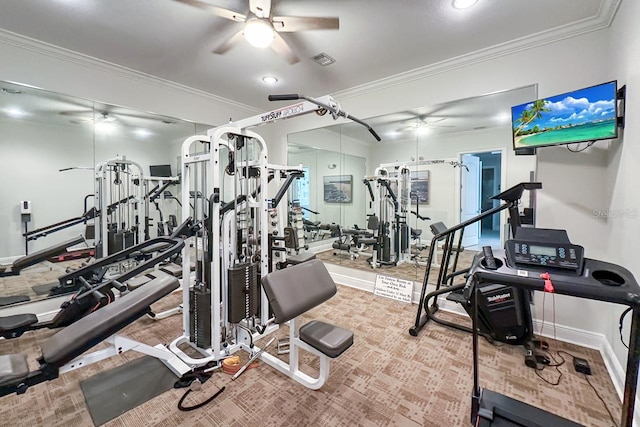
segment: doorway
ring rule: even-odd
[[[489,209],[499,206],[500,200],[491,200],[491,197],[501,192],[502,182],[502,160],[503,155],[502,150],[494,150],[479,152],[465,153],[461,155],[461,160],[465,167],[461,168],[461,221],[465,221]],[[468,226],[464,233],[463,246],[473,250],[478,250],[485,246],[490,246],[494,248],[501,248],[501,238],[500,234],[501,226],[499,213],[490,217],[485,218],[478,223]]]

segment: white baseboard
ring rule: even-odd
[[[555,325],[555,336],[557,340],[600,351],[603,360],[608,373],[622,403],[625,380],[625,371],[615,355],[612,347],[604,335],[563,325]],[[374,269],[370,272],[352,269],[334,264],[324,263],[335,282],[340,284],[373,293],[377,273]],[[441,310],[466,316],[464,309],[458,304],[439,297],[438,304]],[[547,321],[541,337],[554,338],[554,327]],[[422,286],[421,282],[415,282],[412,303],[418,303]],[[636,396],[636,406],[637,410],[634,416],[633,427],[640,427],[640,402]],[[541,320],[533,319],[534,331],[539,335]],[[432,291],[436,287],[429,286],[427,291]]]

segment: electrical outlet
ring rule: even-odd
[[[573,363],[574,367],[577,372],[582,373],[586,375],[591,375],[591,371],[590,366],[587,360],[580,358],[575,358],[573,359]]]

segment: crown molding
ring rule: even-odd
[[[179,93],[185,93],[203,98],[226,108],[231,108],[252,114],[261,113],[260,109],[181,84],[93,57],[12,32],[0,28],[0,43],[15,47],[59,60],[88,68],[163,89]]]
[[[534,34],[516,39],[438,62],[361,85],[333,93],[332,96],[342,100],[363,95],[395,86],[430,77],[491,60],[585,34],[610,27],[622,0],[603,0],[598,11],[595,16]]]

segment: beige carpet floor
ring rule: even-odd
[[[337,251],[331,249],[316,254],[316,257],[327,263],[339,265],[357,270],[371,272],[382,275],[394,277],[406,280],[412,280],[422,283],[425,275],[428,250],[420,252],[420,259],[424,261],[420,264],[416,264],[411,262],[404,262],[394,266],[381,266],[373,269],[367,260],[372,255],[363,253],[359,257],[352,259],[346,251]],[[460,252],[458,263],[456,270],[460,270],[471,266],[474,256],[479,252],[467,250]],[[429,284],[436,284],[439,272],[439,268],[435,265],[431,270],[429,277]],[[451,256],[449,267],[449,274],[452,270],[455,254]],[[438,250],[438,266],[442,258],[442,250]],[[463,280],[461,276],[455,283],[461,283]]]
[[[188,405],[204,400],[225,384],[228,388],[211,404],[192,412],[179,412],[177,403],[184,390],[171,390],[109,422],[109,426],[468,426],[472,386],[471,361],[471,336],[430,323],[417,338],[407,334],[415,315],[416,306],[382,298],[360,290],[339,286],[338,295],[305,315],[305,320],[317,318],[350,328],[355,332],[355,344],[340,357],[332,361],[330,378],[320,391],[310,391],[264,364],[248,371],[232,384],[226,374],[218,372],[187,400]],[[495,347],[481,340],[481,385],[589,426],[612,426],[603,404],[581,375],[575,373],[570,361],[559,369],[563,374],[560,385],[553,387],[542,382],[531,369],[524,367],[521,347]],[[139,356],[131,352],[64,375],[53,381],[32,387],[23,396],[11,395],[0,398],[0,426],[91,426],[92,422],[79,387],[79,381]],[[589,361],[593,370],[592,382],[616,416],[620,413],[620,404],[598,351],[552,341],[552,349],[568,351]],[[124,329],[122,334],[149,344],[168,343],[181,332],[181,316],[175,316],[159,321],[143,318]],[[28,333],[16,340],[0,340],[0,354],[22,352],[28,354],[33,368],[39,351],[37,345],[55,332],[47,330]],[[180,296],[176,292],[153,307],[156,311],[177,306]],[[303,370],[309,372],[317,368],[317,359],[307,355],[303,360]],[[540,374],[554,380],[557,374],[548,367]],[[446,318],[466,320],[450,314]]]

